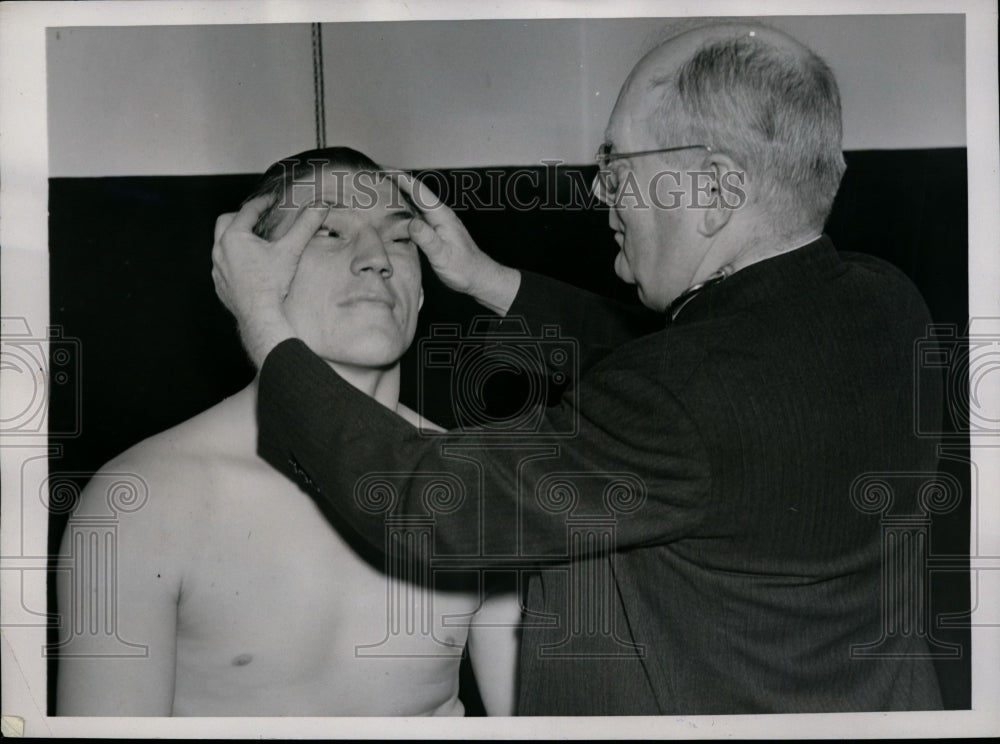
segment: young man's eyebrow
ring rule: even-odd
[[[405,192],[399,191],[397,193],[401,196],[403,202],[398,209],[388,212],[385,218],[393,221],[408,220],[412,219],[419,215],[422,215],[422,211],[416,207],[414,203]],[[354,208],[354,205],[348,205],[339,200],[330,201],[323,199],[316,199],[307,203],[300,208],[299,212],[307,208],[321,206],[327,207],[333,209],[339,209]]]
[[[394,223],[402,221],[409,221],[419,214],[419,211],[412,207],[409,199],[405,199],[406,203],[400,209],[387,212],[383,219],[390,222]],[[330,201],[318,199],[304,205],[299,211],[300,214],[304,209],[319,206],[324,206],[333,209],[345,209],[349,206],[340,201]]]
[[[337,208],[344,209],[348,206],[338,201],[329,201],[322,199],[317,199],[310,201],[297,208],[296,215],[300,214],[307,209],[318,207]]]
[[[402,199],[403,205],[403,209],[411,212],[410,217],[423,216],[423,210],[418,207],[411,195],[401,189],[397,188],[396,192]]]

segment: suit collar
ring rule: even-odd
[[[828,236],[822,235],[816,239],[800,247],[754,263],[730,273],[724,268],[709,277],[706,281],[694,286],[676,298],[667,311],[667,326],[690,322],[721,313],[736,311],[772,298],[777,294],[797,293],[819,287],[831,273],[842,269],[842,261]]]

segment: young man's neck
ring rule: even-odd
[[[399,363],[394,364],[390,367],[382,368],[365,367],[327,361],[328,365],[344,379],[362,392],[378,401],[391,410],[396,411],[399,404]],[[250,385],[241,392],[255,397],[259,376],[254,378]]]
[[[398,363],[387,369],[373,369],[328,362],[329,365],[349,383],[395,412],[399,412],[399,367]],[[248,386],[219,404],[227,409],[231,418],[224,419],[236,425],[233,432],[248,432],[256,436],[256,410],[258,383],[259,378],[255,377]],[[256,438],[245,443],[245,447],[255,447]],[[241,438],[237,437],[232,441],[241,442]]]
[[[386,368],[375,368],[350,365],[337,362],[328,362],[329,366],[348,382],[369,396],[374,398],[388,408],[395,411],[398,405],[400,388],[398,363]]]

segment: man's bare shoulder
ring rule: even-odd
[[[252,407],[246,408],[238,394],[171,428],[143,440],[106,463],[91,480],[82,495],[78,512],[97,506],[106,499],[108,483],[125,481],[140,492],[143,505],[130,521],[138,528],[142,524],[177,527],[177,520],[195,521],[209,507],[214,484],[220,470],[237,462],[255,466],[255,434]]]
[[[254,452],[256,445],[256,423],[254,415],[252,390],[245,389],[184,422],[150,437],[132,448],[133,455],[146,457],[153,455],[170,460],[174,459],[186,461],[193,459],[213,461],[219,458],[243,457]]]

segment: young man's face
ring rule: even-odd
[[[418,249],[408,236],[408,221],[415,216],[389,179],[378,180],[371,175],[325,169],[321,191],[313,183],[295,189],[294,202],[298,207],[321,200],[333,206],[319,231],[314,235],[305,248],[284,305],[288,320],[301,339],[315,352],[328,361],[370,368],[393,366],[409,346],[414,335],[418,311],[423,299]],[[271,236],[276,239],[288,231],[299,209],[290,206]]]

